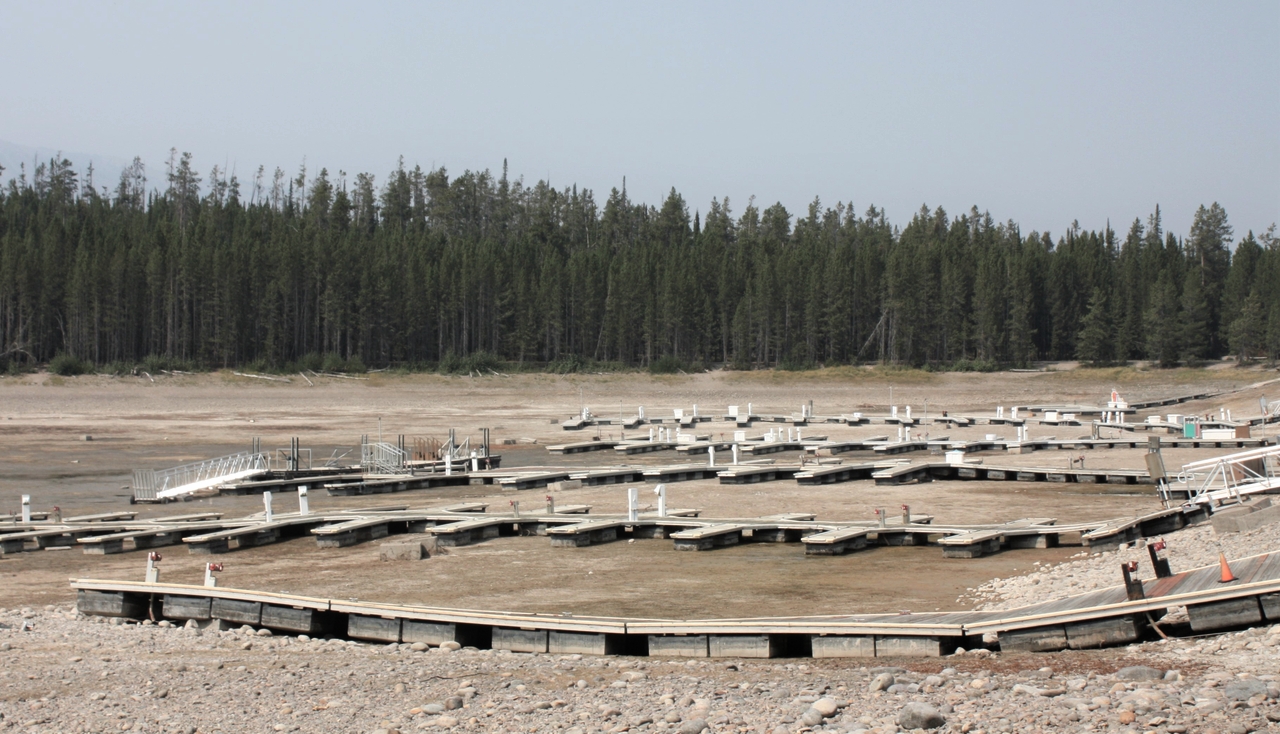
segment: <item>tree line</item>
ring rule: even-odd
[[[146,167],[136,158],[112,187],[95,187],[92,167],[82,176],[57,157],[14,176],[0,192],[0,361],[11,371],[61,358],[101,366],[159,362],[197,367],[328,368],[369,365],[439,368],[506,362],[571,370],[604,363],[632,366],[719,364],[740,369],[876,362],[965,369],[1024,366],[1041,359],[1080,359],[1101,364],[1148,358],[1166,366],[1234,355],[1244,359],[1280,357],[1280,240],[1274,228],[1236,241],[1226,213],[1217,203],[1200,207],[1186,236],[1164,230],[1159,209],[1133,221],[1125,235],[1071,226],[1058,237],[1030,231],[974,208],[957,216],[923,206],[903,227],[891,224],[883,209],[813,201],[802,214],[749,201],[739,215],[721,198],[695,214],[674,188],[659,207],[631,201],[623,184],[599,203],[591,190],[550,186],[482,172],[397,167],[380,186],[371,174],[258,172],[247,183],[217,167],[201,178],[188,154],[170,156],[160,186],[149,188]]]

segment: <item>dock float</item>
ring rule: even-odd
[[[609,450],[617,446],[619,442],[613,441],[597,440],[547,446],[547,451],[553,454],[570,454]]]
[[[1186,606],[1193,634],[1280,623],[1280,554],[1268,553],[1231,561],[1236,580],[1222,584],[1217,564],[1135,583],[1139,590],[1117,586],[1009,610],[672,620],[470,610],[320,598],[292,594],[184,584],[85,579],[72,580],[79,612],[89,616],[246,624],[287,634],[328,635],[378,643],[420,642],[436,646],[449,642],[479,648],[550,654],[760,658],[779,657],[852,658],[938,657],[962,647],[1034,652],[1126,645],[1155,635],[1152,629],[1171,606]],[[994,635],[995,643],[983,642],[986,635]]]

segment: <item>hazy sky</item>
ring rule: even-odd
[[[632,198],[657,205],[673,186],[704,213],[711,198],[728,195],[737,214],[751,196],[802,213],[813,198],[885,207],[899,225],[924,203],[958,214],[973,205],[1032,229],[1060,232],[1076,218],[1085,228],[1126,227],[1159,204],[1172,231],[1185,233],[1197,205],[1219,201],[1240,235],[1280,220],[1280,2],[931,3],[511,3],[3,2],[0,9],[0,141],[125,159],[141,154],[157,182],[169,147],[192,152],[201,172],[228,163],[247,181],[260,163],[295,173],[304,158],[310,170],[372,171],[381,182],[402,153],[408,165],[500,170],[505,157],[514,175],[595,189],[599,201],[625,177]]]

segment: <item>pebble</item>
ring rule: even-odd
[[[679,734],[699,734],[709,727],[704,719],[692,719],[682,723],[678,729]]]
[[[868,689],[872,692],[884,691],[895,684],[895,677],[890,673],[884,672],[875,676]]]
[[[936,729],[947,723],[945,718],[935,707],[919,702],[909,702],[901,709],[897,717],[897,725],[907,730],[922,729]]]

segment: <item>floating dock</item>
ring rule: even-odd
[[[457,644],[530,653],[688,657],[769,658],[773,657],[860,658],[929,657],[949,654],[959,648],[987,647],[983,635],[995,634],[999,651],[1048,651],[1126,645],[1145,638],[1171,606],[1186,606],[1192,632],[1197,634],[1280,622],[1280,554],[1271,553],[1231,561],[1236,580],[1222,584],[1217,565],[1005,611],[830,615],[698,620],[643,619],[469,610],[331,599],[239,589],[182,584],[83,579],[72,581],[80,613],[105,617],[246,624],[288,634],[333,635],[379,643]]]

